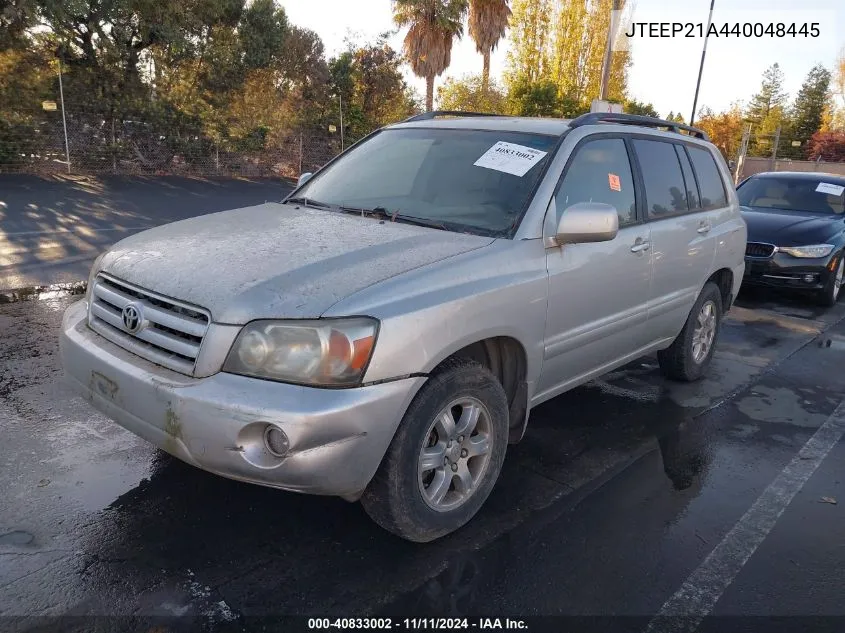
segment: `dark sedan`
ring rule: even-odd
[[[821,173],[770,172],[757,174],[743,181],[737,188],[738,197],[748,228],[744,284],[755,284],[813,291],[824,305],[833,305],[838,298],[843,278],[843,251],[845,247],[845,177]]]

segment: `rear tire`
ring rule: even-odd
[[[845,256],[840,253],[836,271],[830,274],[825,286],[818,294],[818,300],[820,304],[826,307],[831,307],[835,305],[839,299],[841,287],[843,282],[843,276],[845,276]]]
[[[661,370],[666,377],[676,381],[691,382],[698,380],[703,376],[711,362],[720,329],[722,317],[722,298],[719,286],[709,281],[704,287],[695,303],[681,332],[669,348],[658,352],[658,359]]]
[[[429,542],[460,528],[474,516],[490,494],[499,475],[507,449],[509,418],[507,397],[500,383],[488,369],[475,361],[456,359],[448,361],[432,375],[416,396],[405,415],[376,474],[361,499],[365,511],[380,526],[401,537],[414,542]]]

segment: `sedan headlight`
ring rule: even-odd
[[[279,381],[320,386],[352,386],[360,383],[373,351],[378,328],[378,320],[366,317],[304,321],[257,321],[247,324],[239,334],[224,364],[223,371]]]
[[[828,244],[820,244],[816,245],[812,245],[792,247],[784,247],[780,246],[777,248],[778,252],[782,252],[798,258],[819,258],[828,256],[834,250],[834,245]]]

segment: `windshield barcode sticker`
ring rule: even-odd
[[[517,176],[522,177],[535,165],[546,156],[547,152],[540,151],[532,148],[511,143],[499,141],[479,158],[474,164],[476,166],[503,172]]]
[[[841,196],[845,190],[845,186],[841,186],[830,183],[820,182],[815,191],[835,196]]]

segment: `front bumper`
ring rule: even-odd
[[[106,340],[88,327],[86,301],[80,301],[69,307],[64,316],[60,338],[62,361],[70,382],[92,405],[127,429],[187,463],[224,477],[299,492],[355,497],[365,488],[375,473],[410,402],[425,379],[412,378],[352,389],[317,389],[221,373],[205,378],[192,378],[155,365]],[[273,455],[264,447],[264,430],[269,423],[281,428],[289,439],[290,449],[283,458]]]
[[[823,289],[834,272],[838,263],[837,254],[818,259],[798,258],[782,253],[776,252],[772,257],[768,258],[747,257],[743,284],[757,285],[813,291]]]

